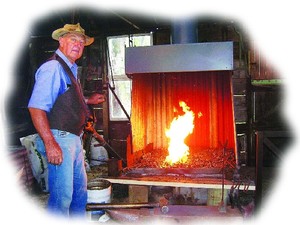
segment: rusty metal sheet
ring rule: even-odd
[[[195,178],[206,178],[204,177],[210,178],[208,177],[217,178],[222,178],[222,174],[219,168],[125,168],[123,174],[123,176],[131,177],[152,176],[181,176]]]

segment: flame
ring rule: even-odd
[[[170,128],[166,130],[165,134],[169,139],[169,144],[168,149],[169,155],[166,157],[165,162],[169,163],[171,165],[178,162],[184,163],[187,161],[189,153],[189,148],[185,143],[184,141],[187,136],[193,132],[194,126],[194,118],[195,116],[193,111],[190,111],[190,109],[186,104],[185,102],[181,101],[180,100],[179,104],[182,109],[183,109],[184,115],[180,115],[177,117],[175,117],[171,123]]]

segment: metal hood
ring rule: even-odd
[[[216,71],[233,70],[233,42],[206,42],[204,43],[172,44],[170,45],[161,45],[142,47],[129,47],[125,49],[125,73],[129,76],[136,74],[183,72],[212,71]]]

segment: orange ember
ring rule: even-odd
[[[181,101],[180,100],[179,104],[182,109],[184,113],[184,114],[174,118],[171,124],[169,129],[166,129],[166,136],[167,136],[169,140],[169,144],[168,149],[169,155],[166,157],[165,161],[171,165],[180,162],[180,163],[184,163],[187,161],[189,153],[189,148],[184,142],[186,137],[193,132],[194,126],[194,118],[195,116],[193,111],[190,111],[190,109],[186,104],[185,102]]]

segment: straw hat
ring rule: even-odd
[[[70,33],[80,34],[80,35],[84,36],[85,40],[85,46],[87,46],[93,43],[94,42],[94,38],[89,36],[85,35],[85,30],[81,27],[79,23],[75,24],[65,24],[63,28],[60,28],[54,31],[53,30],[52,37],[54,40],[58,40],[59,38],[60,37],[65,34]]]

